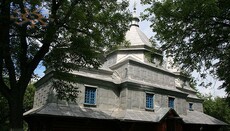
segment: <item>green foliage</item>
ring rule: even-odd
[[[1,95],[1,92],[0,95],[0,130],[3,131],[8,131],[9,129],[9,108],[7,100]],[[34,96],[35,92],[35,88],[33,84],[29,84],[24,97],[24,105],[23,109],[25,113],[27,111],[31,109],[32,109],[33,105]]]
[[[223,80],[222,88],[225,88],[228,94],[230,93],[230,49],[229,39],[230,27],[230,15],[229,11],[230,7],[230,1],[222,0],[165,0],[162,2],[157,2],[150,0],[141,0],[145,4],[150,4],[150,7],[146,9],[146,13],[142,16],[146,19],[150,20],[152,23],[151,27],[156,34],[157,39],[162,42],[162,49],[171,54],[175,57],[175,61],[181,65],[186,70],[190,72],[195,70],[201,73],[201,76],[205,78],[205,75],[207,70],[212,74],[217,75],[220,80]]]
[[[203,102],[204,109],[204,113],[205,113],[216,118],[225,122],[228,124],[230,124],[230,107],[224,98],[219,98],[219,97],[212,99],[211,96],[207,96],[209,97],[204,97],[204,104]],[[225,131],[229,131],[230,129],[230,128],[229,128],[226,127],[221,130]]]
[[[23,107],[24,111],[25,112],[31,109],[32,109],[33,105],[34,98],[35,92],[35,88],[33,84],[29,84],[26,90],[24,97],[24,102],[23,100],[24,104],[23,103],[24,107],[23,105],[24,109]]]
[[[88,1],[74,0],[15,0],[0,1],[0,74],[0,92],[8,101],[11,113],[10,112],[11,120],[10,125],[12,129],[22,129],[22,109],[17,109],[13,107],[17,107],[22,108],[23,99],[28,84],[33,76],[34,71],[40,62],[43,61],[46,66],[58,72],[68,72],[73,70],[77,70],[82,67],[98,68],[101,63],[101,59],[104,53],[104,49],[112,49],[123,42],[125,33],[128,29],[131,18],[131,13],[127,10],[128,2],[125,0],[120,1],[112,0],[101,1],[95,0]],[[58,86],[58,90],[61,94],[62,98],[68,99],[69,95],[71,99],[77,97],[77,93],[65,93],[65,88],[61,88]],[[67,86],[74,89],[66,91],[77,91],[70,83],[68,79],[68,83],[61,81],[62,83],[56,84],[67,88]],[[4,81],[5,77],[9,78],[9,84]]]
[[[9,111],[7,100],[0,94],[0,130],[4,131],[9,130],[8,126],[9,128],[9,118],[8,120],[9,114],[8,115]]]

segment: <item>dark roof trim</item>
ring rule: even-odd
[[[177,113],[174,109],[170,108],[167,113],[163,116],[159,122],[159,123],[163,121],[165,119],[169,118],[176,119],[180,119],[182,122],[182,119]],[[171,116],[172,115],[174,116]]]
[[[190,102],[196,102],[203,103],[204,101],[204,100],[199,98],[195,98],[187,97],[186,100]]]
[[[147,91],[153,91],[153,92],[167,95],[171,95],[176,96],[182,98],[187,98],[188,94],[186,93],[176,91],[170,90],[163,88],[161,88],[153,86],[145,85],[135,82],[130,81],[126,81],[124,82],[120,85],[126,86],[133,87],[131,88],[141,89]]]
[[[72,74],[76,76],[75,78],[77,83],[78,82],[84,84],[90,84],[94,85],[92,84],[103,85],[107,84],[111,85],[111,84],[115,87],[118,85],[116,84],[112,81],[105,80],[97,78],[93,78],[89,77],[76,74]],[[56,72],[52,71],[51,71],[35,83],[35,87],[38,88],[45,83],[53,79],[55,79],[54,77],[54,73]],[[102,82],[102,84],[99,83]]]
[[[158,49],[153,48],[146,45],[130,45],[132,46],[125,47],[121,47],[118,49],[110,52],[106,55],[107,57],[115,54],[119,52],[121,52],[126,51],[124,52],[131,51],[138,51],[138,50],[142,51],[153,52],[151,53],[159,56],[163,56],[162,51]]]
[[[121,66],[127,63],[132,63],[137,64],[143,66],[141,67],[150,68],[152,70],[156,70],[166,74],[168,74],[175,77],[179,75],[177,75],[164,69],[158,68],[159,67],[154,67],[153,65],[145,63],[140,62],[132,59],[133,58],[129,58],[112,66],[109,68],[114,69],[119,68]]]

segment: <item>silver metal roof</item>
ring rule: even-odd
[[[133,18],[132,23],[130,28],[128,32],[127,30],[126,36],[126,40],[130,42],[132,44],[129,46],[145,45],[150,46],[148,47],[152,47],[151,43],[145,34],[140,30],[139,25],[139,21],[140,21],[136,13],[136,8],[134,3]]]
[[[52,103],[50,103],[46,105],[39,108],[35,108],[28,111],[29,112],[24,113],[24,116],[35,115],[39,114],[40,115],[62,116],[66,116],[80,118],[102,119],[115,119],[127,121],[135,121],[154,122],[158,122],[167,114],[170,109],[168,108],[161,108],[158,110],[154,112],[152,111],[146,111],[132,110],[130,109],[124,110],[116,108],[108,110],[103,110],[96,108],[84,107],[80,107],[76,105],[67,105]]]
[[[130,109],[124,110],[116,108],[108,110],[103,110],[96,108],[84,107],[80,107],[76,105],[65,105],[53,103],[50,103],[46,105],[39,108],[33,109],[25,113],[24,112],[24,116],[39,115],[59,116],[70,117],[82,118],[99,119],[106,119],[110,120],[114,119],[115,120],[129,121],[156,122],[160,122],[167,114],[170,110],[174,110],[172,111],[175,112],[175,115],[182,118],[182,121],[187,124],[195,124],[214,125],[227,125],[227,124],[201,112],[193,111],[189,111],[188,110],[187,115],[180,115],[176,114],[175,110],[169,108],[160,108],[159,110],[153,111],[148,111],[142,110],[144,111],[136,110],[132,110]]]
[[[112,111],[103,111],[97,108],[82,108],[76,105],[65,105],[53,103],[48,103],[50,104],[46,104],[46,105],[39,108],[29,110],[28,112],[24,113],[24,116],[31,115],[38,115],[36,114],[43,115],[60,116],[65,116],[80,118],[85,118],[102,119],[114,119],[111,115]]]
[[[212,125],[227,125],[227,124],[215,118],[201,112],[195,111],[187,111],[187,115],[183,115],[180,117],[182,117],[184,122],[188,124],[197,124]]]
[[[152,44],[151,43],[145,34],[141,31],[139,27],[135,25],[131,25],[130,29],[129,30],[128,32],[127,30],[126,37],[125,35],[127,41],[129,41],[131,45],[130,46],[145,45],[150,46],[148,47],[152,47]]]
[[[158,110],[153,111],[149,111],[141,110],[143,111],[137,110],[133,110],[129,109],[125,110],[115,111],[113,114],[114,117],[121,120],[128,121],[134,121],[151,122],[160,122],[166,115],[170,110],[174,110],[173,109],[167,108],[161,108]]]

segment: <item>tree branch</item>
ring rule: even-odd
[[[21,32],[20,39],[20,46],[21,44],[19,52],[20,53],[19,56],[20,65],[21,73],[22,75],[25,71],[26,73],[27,59],[27,47],[28,49],[26,37],[27,35],[26,30],[26,26],[22,26],[20,29],[20,34]]]
[[[227,20],[230,21],[230,18],[229,18],[222,16],[211,16],[211,17],[223,20]]]
[[[0,92],[5,98],[9,99],[10,98],[9,93],[10,92],[8,87],[6,85],[4,81],[3,74],[3,56],[2,58],[3,53],[1,49],[0,52]]]
[[[9,73],[10,85],[11,88],[14,88],[16,84],[15,68],[10,53],[10,45],[9,47],[10,42],[9,38],[10,22],[10,2],[8,1],[5,2],[7,3],[2,3],[1,18],[4,18],[4,20],[1,20],[0,26],[1,28],[1,35],[0,40],[2,43],[2,56],[3,62],[5,62],[6,67]]]
[[[230,24],[224,23],[225,22],[214,21],[214,23],[219,24],[225,27],[230,27]]]
[[[63,27],[67,29],[68,30],[69,29],[73,29],[81,33],[85,34],[89,36],[91,35],[93,35],[88,32],[84,30],[76,28],[72,28],[68,26],[63,24],[61,27]]]
[[[50,20],[48,26],[47,24],[47,29],[45,33],[44,38],[41,42],[43,44],[40,49],[35,55],[33,59],[28,64],[27,73],[25,78],[29,78],[28,79],[24,81],[29,81],[34,71],[41,60],[45,57],[46,53],[50,52],[49,51],[49,48],[54,39],[54,37],[56,33],[57,29],[56,30],[57,26],[55,24],[56,18],[57,20],[56,13],[57,11],[60,6],[61,5],[57,3],[56,0],[52,0],[52,3],[53,5],[51,9],[51,14],[50,18],[54,20]],[[24,80],[20,79],[19,82],[20,83]]]
[[[65,23],[66,23],[67,20],[69,20],[69,18],[73,11],[75,5],[76,5],[78,1],[76,0],[75,0],[71,3],[71,7],[70,5],[69,9],[66,14],[62,20],[59,20],[62,22],[58,24],[60,25],[61,26]]]
[[[42,42],[43,44],[38,52],[35,54],[33,59],[29,62],[24,65],[22,64],[26,62],[22,62],[21,69],[26,68],[23,72],[23,69],[22,72],[21,76],[18,81],[18,85],[19,85],[24,89],[20,90],[23,91],[22,93],[25,91],[27,84],[30,80],[34,71],[39,63],[44,57],[49,50],[49,48],[54,37],[53,37],[56,31],[54,24],[53,17],[56,18],[56,12],[59,7],[57,4],[56,0],[52,0],[52,5],[53,5],[51,9],[51,15],[50,17],[51,19],[48,25],[47,26],[47,31],[46,31],[44,36],[45,36]],[[28,47],[27,46],[26,35],[27,35],[25,31],[24,32],[22,27],[21,35],[23,35],[19,37],[23,37],[21,39],[22,44],[21,42],[22,51],[23,51],[20,61],[28,58],[26,56],[26,51]],[[21,9],[22,11],[24,7],[22,3],[20,5]],[[24,67],[22,67],[26,65],[28,66]]]
[[[25,6],[24,8],[23,0],[19,0],[21,1],[18,1],[21,11],[22,14],[26,13]]]
[[[19,57],[20,65],[21,73],[22,75],[24,71],[25,73],[27,62],[27,47],[28,49],[26,37],[27,36],[26,29],[27,31],[27,26],[25,25],[21,26],[23,27],[19,27],[20,34],[19,38],[20,36],[20,46],[21,44],[20,49],[22,50],[19,50],[20,55]],[[26,13],[24,5],[22,0],[20,0],[19,3],[20,8],[22,13]]]
[[[1,88],[0,86],[0,92],[8,101],[10,98],[10,91],[8,87],[6,85],[2,79],[0,81]]]

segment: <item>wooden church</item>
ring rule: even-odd
[[[27,122],[31,131],[143,131],[147,130],[158,131],[214,131],[227,124],[203,113],[202,100],[196,96],[196,91],[189,86],[187,77],[181,75],[177,67],[173,67],[170,63],[170,58],[165,62],[163,62],[163,55],[161,51],[157,49],[152,53],[152,45],[146,36],[140,29],[138,24],[139,20],[135,15],[133,21],[128,32],[126,34],[126,40],[130,42],[130,46],[118,49],[107,55],[104,63],[98,70],[94,69],[82,69],[70,73],[76,75],[76,85],[80,92],[76,102],[68,102],[57,99],[55,90],[52,88],[53,72],[49,72],[35,84],[36,90],[33,108],[24,114],[24,118]]]

